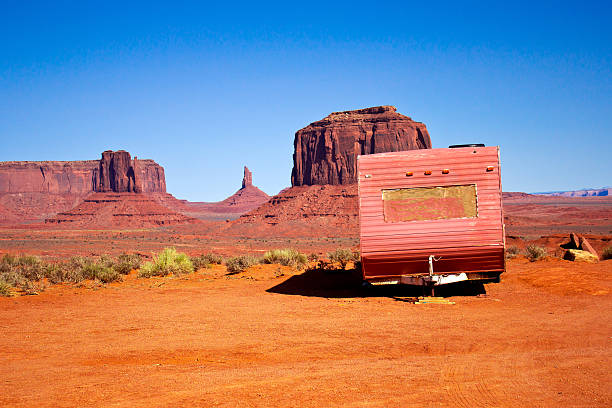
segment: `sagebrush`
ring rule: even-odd
[[[144,263],[139,270],[139,277],[145,277],[175,275],[175,276],[190,273],[194,271],[194,266],[189,256],[183,253],[177,252],[175,248],[166,248],[158,254],[154,256],[152,261]]]
[[[234,274],[242,272],[246,270],[250,267],[259,263],[259,260],[255,257],[248,255],[243,255],[241,256],[231,257],[226,260],[226,267],[229,274]]]
[[[602,260],[612,259],[612,246],[609,246],[604,249],[603,249],[601,257]]]
[[[202,268],[210,268],[214,264],[223,264],[223,257],[215,254],[210,253],[208,254],[191,257],[192,262],[195,270],[198,270]]]
[[[507,259],[511,259],[514,258],[520,254],[520,248],[519,248],[516,246],[510,246],[506,248],[505,255]]]
[[[546,258],[547,254],[547,250],[545,248],[535,245],[528,245],[526,248],[526,255],[528,259],[532,262]]]
[[[6,287],[19,289],[26,293],[37,293],[43,290],[47,285],[41,281],[45,280],[53,284],[65,282],[77,283],[87,279],[96,280],[105,283],[121,280],[120,263],[107,256],[103,256],[97,259],[78,256],[70,258],[68,261],[55,263],[44,261],[35,256],[6,254],[0,260],[0,280],[2,288],[0,292],[5,295],[11,292]]]
[[[308,259],[306,255],[300,253],[294,249],[274,249],[276,250],[267,251],[264,255],[262,259],[262,263],[269,264],[277,264],[294,267],[298,269],[303,269],[308,262]]]
[[[349,262],[356,262],[360,261],[360,256],[359,252],[353,251],[349,249],[345,248],[339,248],[332,252],[329,252],[328,255],[329,260],[333,263],[339,263],[342,269],[345,269]]]

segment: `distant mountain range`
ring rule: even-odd
[[[531,193],[537,195],[558,196],[571,197],[585,197],[608,196],[612,196],[612,187],[605,187],[597,189],[585,189],[569,191],[563,191],[543,192]]]

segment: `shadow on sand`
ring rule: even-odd
[[[363,285],[361,271],[353,269],[349,270],[309,269],[299,275],[294,275],[283,282],[267,290],[267,292],[280,294],[330,298],[382,297],[389,297],[401,301],[411,301],[405,298],[414,298],[425,295],[424,288],[419,286],[399,285],[383,285],[375,286],[367,284]],[[436,287],[434,295],[443,297],[460,296],[474,296],[487,293],[482,283],[465,281]]]

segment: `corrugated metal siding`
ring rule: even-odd
[[[473,148],[439,149],[427,149],[358,156],[358,170],[361,252],[364,278],[393,277],[428,273],[428,258],[431,254],[440,259],[434,263],[434,273],[504,271],[504,239],[501,200],[501,186],[499,152],[499,147],[477,147]],[[476,184],[478,214],[476,218],[429,220],[390,223],[384,221],[383,210],[382,190],[404,188],[437,186],[468,185]],[[493,171],[487,171],[487,166],[493,166]],[[431,175],[425,175],[425,171],[432,171]],[[406,176],[407,172],[412,172],[413,176]],[[449,174],[441,173],[448,168]]]

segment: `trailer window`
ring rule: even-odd
[[[476,185],[445,186],[425,187],[382,190],[384,222],[398,222],[432,220],[460,218],[472,218],[477,217],[477,202]]]

